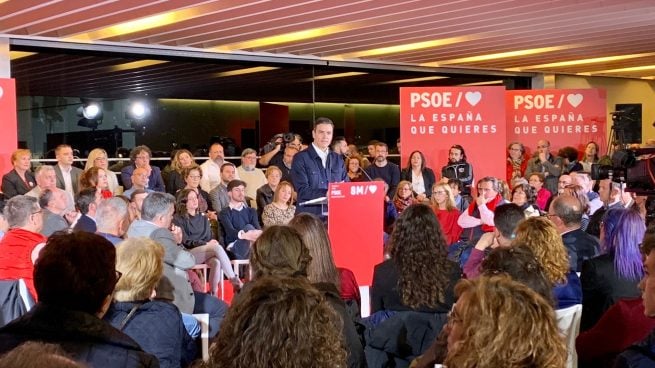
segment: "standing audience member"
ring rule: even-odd
[[[114,197],[101,201],[97,209],[96,216],[97,233],[115,245],[121,242],[124,235],[129,227],[131,221],[129,217],[128,205],[124,199],[116,197]]]
[[[123,185],[126,190],[132,188],[132,173],[137,168],[145,168],[148,174],[147,188],[157,192],[165,192],[165,184],[164,184],[160,169],[156,166],[151,166],[150,161],[152,154],[151,150],[146,145],[142,145],[134,148],[130,153],[131,165],[124,167],[121,171],[121,177]]]
[[[250,252],[251,245],[262,233],[255,209],[247,207],[244,202],[246,183],[240,180],[231,180],[227,186],[227,190],[230,197],[230,201],[227,207],[223,208],[219,214],[219,221],[225,233],[225,239],[226,249],[234,254],[239,260],[248,259]]]
[[[431,207],[421,204],[415,204],[406,209],[396,222],[388,247],[390,258],[375,266],[371,291],[371,311],[414,311],[434,313],[446,313],[454,302],[453,288],[461,273],[458,265],[448,260],[445,239]]]
[[[599,159],[599,154],[598,156],[600,150],[598,145],[595,141],[590,141],[585,147],[584,156],[580,162],[583,167],[583,171],[587,172],[591,172],[591,164],[598,163]]]
[[[425,201],[431,199],[431,190],[436,180],[435,175],[432,169],[426,167],[426,162],[424,154],[420,151],[415,151],[411,153],[406,168],[402,170],[400,179],[411,182],[414,194],[419,202]]]
[[[592,190],[595,184],[595,181],[591,179],[591,174],[588,172],[574,172],[570,174],[572,180],[572,184],[576,184],[582,187],[584,192],[588,199],[589,203],[589,216],[593,215],[597,210],[603,207],[603,203],[598,193]],[[595,236],[599,236],[599,228],[598,232]]]
[[[120,273],[116,271],[116,248],[108,241],[98,235],[83,232],[55,235],[49,239],[47,245],[41,253],[34,267],[34,283],[39,296],[39,303],[26,314],[0,329],[0,353],[6,352],[27,341],[34,341],[59,344],[72,359],[96,367],[153,367],[158,365],[156,358],[144,352],[136,342],[101,319],[110,306],[115,285],[120,280]]]
[[[446,238],[446,244],[449,246],[458,241],[462,232],[462,228],[457,223],[460,213],[456,208],[454,199],[449,185],[444,183],[435,183],[431,190],[431,204],[439,223],[440,223],[443,233]]]
[[[262,218],[263,226],[280,225],[286,225],[295,215],[296,208],[293,204],[293,190],[292,186],[289,182],[283,181],[277,187],[274,194],[272,202],[264,207]]]
[[[47,237],[58,231],[63,231],[69,229],[69,224],[64,216],[67,207],[66,198],[66,192],[58,188],[54,190],[45,189],[39,198],[40,211],[43,221],[43,226],[41,230],[41,234]]]
[[[203,175],[199,186],[205,191],[209,193],[221,182],[220,175],[222,165],[225,163],[224,158],[224,147],[219,143],[215,142],[210,145],[208,154],[209,158],[200,165]],[[214,208],[218,211],[221,208]]]
[[[181,367],[191,362],[195,356],[195,350],[194,342],[186,331],[179,310],[171,303],[159,300],[152,300],[155,293],[155,288],[163,274],[163,264],[164,250],[161,245],[148,238],[133,238],[122,242],[116,249],[116,271],[121,273],[113,294],[113,302],[103,319],[133,339],[147,352],[155,356],[159,361],[159,367]]]
[[[81,214],[73,228],[73,231],[84,231],[93,233],[97,232],[96,217],[97,208],[101,201],[103,200],[99,191],[93,188],[88,188],[81,190],[76,199],[76,208]]]
[[[237,179],[236,173],[236,169],[235,165],[230,162],[226,162],[220,166],[220,181],[209,193],[210,200],[212,204],[213,209],[218,213],[223,209],[228,206],[230,199],[227,190],[227,184],[231,181]]]
[[[323,368],[346,367],[346,355],[343,340],[336,326],[339,322],[338,316],[321,294],[304,278],[271,275],[259,278],[252,282],[248,292],[238,298],[232,305],[220,334],[210,349],[210,362],[200,365],[205,368],[216,367],[248,368],[252,367]]]
[[[461,145],[453,145],[449,150],[448,164],[442,167],[441,174],[443,182],[447,182],[447,179],[459,179],[463,185],[463,189],[462,193],[465,195],[470,195],[474,179],[473,169],[471,164],[467,162],[467,158],[464,149]]]
[[[22,195],[17,195],[7,201],[3,213],[9,225],[9,230],[0,241],[0,280],[11,280],[24,279],[28,289],[33,297],[37,300],[37,294],[34,287],[33,266],[47,238],[40,234],[43,224],[42,210],[35,198]]]
[[[262,154],[259,160],[259,164],[265,167],[271,165],[281,167],[281,163],[283,158],[283,155],[287,153],[285,148],[290,148],[296,152],[300,151],[302,148],[302,137],[297,134],[293,134],[293,140],[286,143],[286,146],[283,151],[282,148],[284,145],[284,134],[279,134],[274,137],[274,145],[273,149],[266,153]],[[291,154],[294,155],[295,153]]]
[[[332,151],[340,155],[342,159],[348,158],[347,157],[348,149],[348,145],[345,137],[343,136],[338,136],[333,139],[333,140],[331,144]]]
[[[294,158],[292,166],[292,176],[294,188],[297,192],[298,212],[308,212],[323,217],[323,204],[304,204],[308,201],[326,197],[329,183],[346,181],[347,177],[341,157],[334,152],[330,151],[329,146],[331,142],[334,128],[334,124],[329,118],[321,117],[315,120],[312,132],[313,142],[308,148],[298,153]]]
[[[387,160],[388,152],[388,147],[386,143],[382,142],[378,142],[375,146],[375,159],[366,170],[369,177],[374,178],[381,178],[390,186],[386,196],[392,197],[397,190],[397,187],[400,181],[400,171],[399,166]],[[410,187],[411,189],[411,182]]]
[[[553,194],[557,193],[557,189],[558,177],[560,176],[562,168],[562,159],[551,155],[550,150],[550,141],[541,139],[537,142],[537,153],[533,158],[529,160],[525,175],[528,179],[533,173],[540,173],[544,175],[545,179],[545,188],[549,190]]]
[[[269,165],[273,166],[277,166],[281,170],[282,174],[281,181],[286,181],[290,183],[292,182],[292,177],[291,172],[293,160],[294,156],[300,151],[298,149],[290,146],[287,146],[284,150],[282,158],[278,160],[276,155]]]
[[[7,199],[17,195],[23,195],[29,192],[37,184],[34,176],[30,170],[31,166],[31,152],[26,149],[19,149],[12,152],[11,159],[13,169],[7,173],[2,178],[2,184],[1,188],[3,193]]]
[[[399,182],[396,191],[393,196],[393,203],[395,207],[398,214],[401,214],[406,208],[415,203],[417,203],[412,188],[412,184],[408,181],[402,180],[404,181]]]
[[[575,148],[570,146],[562,147],[558,152],[558,157],[562,158],[562,174],[568,174],[574,172],[583,171],[583,166],[578,160],[578,152]]]
[[[553,309],[549,302],[527,286],[506,276],[480,277],[477,281],[463,280],[455,287],[459,298],[450,315],[448,326],[448,352],[443,365],[450,367],[463,368],[531,367],[564,367],[567,359],[567,349],[558,327]]]
[[[636,211],[624,209],[611,209],[606,212],[601,227],[601,255],[582,262],[581,276],[583,296],[583,309],[581,325],[581,330],[586,330],[594,326],[606,310],[622,298],[634,298],[640,295],[637,284],[643,275],[642,257],[639,248],[646,230],[644,222]]]
[[[590,222],[589,213],[589,202],[587,196],[586,196],[582,187],[578,185],[574,184],[570,184],[565,186],[561,191],[560,196],[570,196],[575,198],[579,200],[581,205],[582,215],[581,224],[580,229],[585,232]]]
[[[265,174],[266,179],[267,183],[258,188],[256,192],[257,210],[258,215],[260,220],[265,206],[269,204],[273,201],[274,193],[281,180],[282,174],[281,170],[276,166],[271,165],[266,169]]]
[[[247,203],[252,207],[256,209],[257,208],[256,197],[256,190],[266,183],[266,178],[262,170],[255,167],[257,160],[257,154],[255,150],[250,148],[245,148],[241,154],[241,164],[237,169],[238,178],[246,183],[246,195]]]
[[[508,155],[506,165],[506,181],[511,184],[512,184],[515,179],[524,178],[527,167],[527,163],[528,161],[525,156],[525,148],[523,144],[519,142],[511,142],[508,147]]]
[[[105,150],[100,148],[94,148],[88,155],[84,170],[86,171],[92,167],[97,167],[102,169],[106,171],[108,183],[108,190],[113,194],[117,195],[118,186],[118,180],[117,176],[114,172],[109,169],[108,164],[108,156]]]
[[[79,191],[78,185],[82,170],[73,166],[74,158],[73,151],[70,145],[62,144],[55,148],[55,152],[57,163],[54,167],[57,178],[57,187],[64,190],[74,197]]]
[[[577,272],[581,271],[583,262],[597,255],[599,250],[599,246],[598,242],[595,238],[584,232],[581,228],[581,224],[583,213],[582,205],[577,198],[570,196],[558,196],[553,202],[550,207],[548,217],[553,223],[560,234],[569,256],[570,268]]]
[[[183,170],[196,165],[193,155],[189,150],[185,149],[177,149],[171,162],[171,171],[168,176],[168,180],[166,184],[167,192],[174,195],[179,190],[183,189],[186,185],[186,183],[183,174]],[[199,178],[199,185],[201,181]]]
[[[546,206],[552,194],[549,190],[544,187],[545,181],[545,176],[541,173],[532,173],[529,177],[529,185],[536,191],[536,196],[535,203],[540,210],[544,211],[546,210]]]

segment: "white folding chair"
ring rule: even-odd
[[[368,286],[359,286],[360,295],[361,301],[360,310],[361,318],[364,318],[370,316],[371,309],[370,300],[370,287]]]
[[[202,358],[204,362],[208,361],[209,357],[209,314],[205,313],[200,314],[193,314],[194,317],[198,322],[201,328],[201,346]]]
[[[576,349],[576,339],[579,333],[582,310],[582,304],[576,304],[576,305],[563,309],[556,310],[556,315],[558,327],[565,338],[568,352],[567,363],[567,368],[577,368],[578,359]]]
[[[200,271],[202,275],[203,289],[206,294],[209,290],[208,285],[208,277],[209,267],[205,264],[199,264],[192,267],[192,270],[196,271]]]
[[[248,272],[248,279],[252,279],[252,274],[251,269],[249,265],[249,260],[231,260],[232,266],[235,274],[237,278],[241,279],[240,268],[240,266],[244,265],[247,266]]]

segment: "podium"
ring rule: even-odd
[[[329,210],[328,221],[328,232],[336,265],[353,271],[359,285],[371,285],[372,281],[374,266],[383,261],[383,240],[384,182],[378,181],[374,182],[334,183],[329,184],[327,200]]]

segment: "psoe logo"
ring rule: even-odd
[[[340,189],[334,189],[331,191],[331,195],[334,196],[343,196],[343,195]]]
[[[352,186],[350,192],[350,194],[354,196],[357,195],[366,195],[370,193],[372,194],[376,192],[377,190],[377,186],[375,185],[362,185],[360,186]]]

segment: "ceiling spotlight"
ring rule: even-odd
[[[131,105],[130,109],[130,113],[133,118],[137,120],[143,120],[145,117],[147,108],[143,102],[136,102]]]
[[[102,109],[99,103],[90,101],[86,99],[82,98],[82,105],[77,110],[77,115],[82,118],[78,122],[78,126],[86,127],[95,130],[102,122],[103,114]]]
[[[98,104],[94,103],[82,107],[82,114],[84,118],[89,119],[95,119],[98,115],[100,112],[100,108]]]
[[[150,116],[150,109],[147,103],[143,101],[132,101],[128,106],[126,111],[125,116],[129,123],[129,125],[135,128],[140,126],[144,126],[147,122]]]

